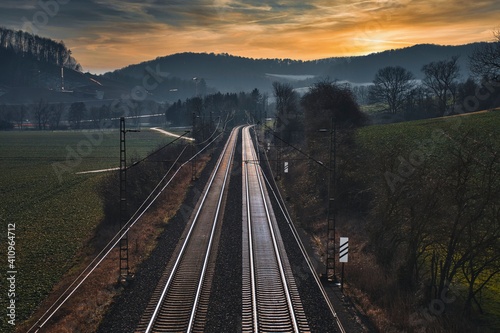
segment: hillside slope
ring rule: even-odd
[[[160,69],[161,73],[167,73],[171,77],[176,77],[186,80],[191,80],[195,78],[203,78],[207,86],[223,92],[232,92],[247,91],[256,88],[264,92],[271,92],[271,82],[277,80],[290,82],[298,87],[308,85],[319,77],[327,77],[341,81],[360,82],[371,82],[378,69],[387,66],[401,66],[413,72],[417,78],[422,78],[421,67],[430,62],[446,59],[455,56],[460,56],[459,61],[461,69],[461,74],[464,79],[470,75],[468,67],[468,57],[472,51],[485,43],[476,43],[459,46],[444,46],[424,44],[401,49],[393,50],[356,57],[331,58],[307,61],[284,59],[256,59],[234,56],[226,54],[202,53],[181,53],[157,58],[153,60],[129,66],[104,75],[106,77],[115,78],[119,76],[138,79],[144,76],[146,68]]]
[[[200,53],[179,53],[136,64],[98,76],[82,72],[81,67],[63,42],[59,42],[20,31],[14,31],[0,27],[0,104],[32,103],[42,97],[52,102],[93,101],[101,99],[112,100],[131,95],[131,91],[137,86],[147,88],[147,98],[162,102],[166,101],[173,102],[200,94],[216,92],[233,92],[250,91],[257,87],[262,93],[272,94],[272,81],[290,82],[296,88],[309,86],[320,78],[325,78],[356,83],[364,83],[372,81],[376,72],[386,66],[401,66],[413,72],[418,80],[422,78],[421,67],[429,62],[460,56],[459,61],[462,79],[469,77],[468,56],[477,48],[486,43],[479,43],[457,46],[444,46],[424,44],[362,56],[320,59],[307,61],[286,59],[257,59],[234,56],[228,54]],[[61,78],[61,70],[64,66],[64,84]]]

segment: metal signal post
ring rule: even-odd
[[[197,145],[195,140],[192,145],[192,149],[193,159],[191,164],[192,168],[191,167],[192,173],[192,181],[195,181],[197,178],[197,165],[196,167],[197,161]],[[196,141],[195,130],[195,124],[196,118],[199,118],[193,111],[192,116],[192,134]]]
[[[119,280],[121,283],[125,283],[131,278],[130,273],[128,251],[128,234],[124,228],[127,223],[129,216],[128,217],[127,200],[127,176],[126,153],[126,132],[140,132],[137,130],[126,130],[125,125],[125,118],[121,116],[120,121],[120,167],[119,171],[120,187],[120,234],[121,238],[119,244],[119,263],[120,273]]]
[[[277,180],[281,179],[282,169],[282,145],[281,140],[276,140],[275,138],[276,158],[276,178]]]
[[[336,221],[337,211],[336,194],[337,190],[336,163],[336,121],[332,116],[331,123],[331,133],[329,155],[329,169],[328,192],[327,229],[326,264],[326,279],[336,281],[336,265],[335,261],[336,251]]]

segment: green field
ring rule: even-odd
[[[401,160],[410,161],[412,157],[425,157],[421,167],[415,165],[414,172],[404,169],[405,173],[395,187],[408,184],[428,162],[427,169],[442,170],[456,162],[446,159],[450,157],[449,151],[453,148],[458,152],[459,147],[463,147],[464,138],[467,137],[467,144],[464,148],[477,147],[474,158],[479,161],[487,160],[493,152],[500,152],[500,109],[487,112],[453,117],[432,119],[394,124],[368,126],[360,129],[357,135],[357,143],[368,152],[376,162],[369,164],[377,166],[378,170],[366,170],[368,174],[379,179],[377,185],[383,187],[388,185],[383,176],[384,171],[391,171],[396,174]],[[500,330],[500,275],[497,274],[482,292],[480,297],[485,315],[475,317],[484,325],[496,331]],[[458,274],[455,282],[459,284],[465,279]],[[473,177],[477,176],[472,172]]]
[[[448,136],[453,137],[461,133],[469,132],[479,140],[486,140],[500,145],[499,138],[498,129],[500,125],[500,110],[474,114],[465,114],[461,116],[454,116],[446,118],[438,118],[399,123],[384,125],[375,125],[362,128],[358,133],[358,137],[362,145],[374,151],[381,150],[392,147],[396,142],[399,150],[409,153],[414,149],[418,148],[419,144],[425,140],[435,140],[437,135],[438,131],[446,133]]]
[[[8,224],[15,224],[15,240],[15,264],[16,323],[18,324],[29,317],[37,305],[50,291],[52,287],[66,271],[76,264],[78,260],[75,256],[92,234],[95,227],[103,218],[102,205],[96,190],[103,173],[95,173],[78,175],[77,172],[119,167],[119,131],[93,132],[0,132],[0,219],[3,226],[2,241],[3,254],[0,285],[2,294],[0,305],[5,310],[7,306],[7,282],[4,276],[8,270],[7,256]],[[139,133],[127,133],[127,157],[142,157],[152,150],[171,141],[171,139],[156,131],[144,130]],[[6,315],[2,314],[0,332],[12,331],[12,326],[8,324]]]

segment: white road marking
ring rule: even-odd
[[[184,136],[181,137],[181,136],[177,134],[170,132],[164,130],[156,127],[155,128],[151,128],[151,130],[154,130],[162,133],[168,136],[177,137],[177,138],[182,137],[180,138],[190,141],[195,141],[195,139],[193,138],[188,137]]]
[[[117,167],[116,168],[112,168],[106,169],[95,170],[79,172],[75,173],[78,175],[84,174],[97,173],[113,171],[119,170],[121,168]]]

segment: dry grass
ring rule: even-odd
[[[96,331],[115,297],[124,289],[117,283],[119,273],[118,266],[118,249],[114,249],[110,254],[58,311],[54,317],[38,332],[63,333],[90,333]],[[170,219],[181,206],[191,182],[191,170],[185,168],[178,175],[167,191],[160,197],[155,209],[145,214],[129,232],[129,262],[132,272],[148,257],[157,244],[157,239]],[[78,266],[67,273],[60,283],[56,285],[50,295],[39,307],[30,320],[17,327],[16,332],[26,332],[35,322],[55,301],[60,295],[93,258],[93,256],[88,255]],[[210,158],[206,156],[198,159],[198,173],[200,174]],[[94,253],[90,245],[81,253]]]
[[[352,301],[357,310],[371,320],[374,327],[381,332],[401,332],[406,331],[401,326],[397,326],[393,323],[407,323],[412,302],[399,295],[394,295],[394,281],[388,279],[389,274],[377,265],[375,257],[364,249],[367,243],[366,228],[366,222],[360,216],[348,215],[337,216],[337,236],[349,236],[349,262],[346,266],[345,287],[344,292]],[[325,257],[326,231],[326,204],[324,198],[328,194],[324,191],[326,187],[324,172],[317,172],[315,165],[311,166],[308,162],[295,163],[286,177],[280,182],[280,186],[287,200],[292,215],[310,236],[310,245],[314,248],[317,258],[324,263]],[[294,159],[292,153],[284,158]],[[295,194],[300,192],[300,198]]]
[[[350,237],[349,262],[346,266],[346,281],[345,293],[349,296],[358,310],[369,318],[374,326],[381,332],[401,332],[392,326],[393,321],[386,308],[379,305],[377,301],[384,302],[383,299],[390,296],[389,288],[392,282],[388,280],[386,274],[376,263],[374,258],[363,250],[363,243],[358,239]]]

